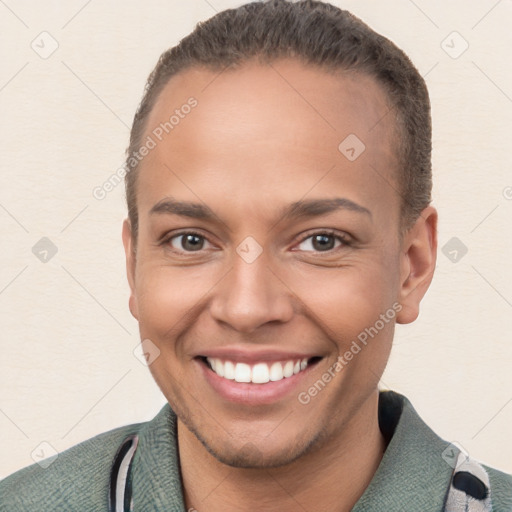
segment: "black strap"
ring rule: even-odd
[[[109,512],[126,512],[130,511],[132,490],[131,481],[131,470],[133,459],[138,443],[138,435],[129,435],[123,442],[119,448],[114,459],[111,469],[109,492]]]

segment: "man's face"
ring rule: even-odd
[[[248,64],[236,71],[214,72],[192,68],[171,79],[158,99],[146,126],[146,137],[193,96],[198,104],[159,142],[141,162],[137,193],[139,225],[135,259],[130,259],[131,311],[139,321],[141,340],[149,339],[161,351],[149,369],[182,423],[221,461],[234,465],[277,465],[292,461],[314,447],[364,423],[369,408],[374,414],[377,384],[388,360],[403,275],[399,236],[399,201],[392,119],[384,91],[371,78],[353,74],[338,76],[287,59],[268,65]],[[129,254],[129,226],[125,226],[125,241]],[[182,208],[181,202],[198,204],[192,208]],[[353,358],[344,355],[352,348]]]

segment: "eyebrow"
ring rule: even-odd
[[[340,210],[346,210],[367,215],[372,218],[370,210],[346,198],[334,198],[330,199],[323,199],[301,200],[290,204],[282,209],[280,216],[283,220],[289,220],[299,218],[313,218]],[[154,205],[149,212],[151,215],[156,214],[171,214],[195,219],[212,221],[218,217],[205,205],[187,201],[179,201],[171,197],[167,197]]]

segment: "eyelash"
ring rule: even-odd
[[[308,232],[294,245],[299,245],[310,238],[321,235],[330,236],[341,242],[341,246],[324,251],[304,251],[310,253],[321,254],[325,253],[330,255],[338,249],[351,246],[351,241],[347,235],[343,235],[334,230],[321,230]],[[161,241],[161,245],[167,245],[175,238],[187,235],[192,235],[204,239],[210,243],[207,237],[197,231],[191,230],[186,230],[167,236]],[[181,254],[188,254],[192,255],[196,252],[202,252],[200,251],[178,251],[173,248],[169,249],[173,252]]]

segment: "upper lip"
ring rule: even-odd
[[[249,363],[284,361],[309,359],[313,357],[321,357],[318,353],[310,352],[302,352],[277,350],[247,350],[247,349],[224,347],[226,348],[217,348],[207,349],[202,352],[197,354],[197,357],[215,358],[228,361]]]

